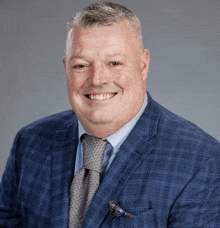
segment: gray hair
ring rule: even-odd
[[[84,27],[103,26],[110,26],[114,23],[116,22],[120,22],[122,20],[127,20],[137,33],[140,39],[140,42],[143,48],[143,42],[140,22],[137,16],[131,11],[124,6],[121,5],[116,3],[108,2],[99,2],[90,5],[82,10],[73,15],[73,17],[68,21],[67,26],[67,33],[75,26]]]

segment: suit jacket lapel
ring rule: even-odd
[[[157,132],[157,127],[160,115],[159,111],[155,103],[148,93],[148,104],[143,114],[130,134],[121,147],[105,176],[92,202],[88,211],[82,227],[99,227],[102,223],[109,212],[109,204],[110,200],[116,200],[121,191],[125,186],[126,182],[135,171],[140,164],[155,147],[155,141],[153,139]]]
[[[67,227],[68,222],[69,202],[69,190],[70,186],[74,173],[75,156],[76,154],[78,142],[78,127],[77,120],[73,120],[71,124],[67,128],[66,130],[57,131],[55,137],[55,141],[52,156],[52,161],[51,168],[52,172],[51,177],[51,217],[52,227]]]

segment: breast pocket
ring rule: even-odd
[[[127,217],[119,217],[115,220],[114,221],[109,213],[108,217],[109,216],[112,218],[108,218],[105,222],[101,227],[104,228],[114,228],[118,227],[118,228],[122,227],[131,228],[155,228],[157,227],[157,223],[155,211],[151,210],[144,212],[129,218]]]

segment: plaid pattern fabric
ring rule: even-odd
[[[147,227],[151,228],[176,227],[207,227],[211,228],[219,227],[220,221],[220,146],[217,141],[193,124],[170,112],[154,101],[148,93],[148,106],[132,131],[121,147],[114,160],[105,175],[88,211],[82,227],[96,228],[101,227],[105,228],[110,227]],[[25,127],[16,136],[2,179],[0,189],[0,227],[43,227],[68,227],[69,189],[73,175],[75,155],[77,147],[77,119],[73,111],[66,111],[40,120]],[[135,216],[130,218],[122,217],[113,220],[109,208],[110,200],[116,200],[123,210]]]

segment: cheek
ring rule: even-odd
[[[79,89],[82,88],[85,82],[85,80],[83,76],[82,75],[78,75],[71,73],[67,74],[66,80],[68,89],[68,90],[73,92],[81,90]]]
[[[69,69],[67,72],[66,70],[66,81],[68,88],[72,85],[74,80],[74,76]]]
[[[112,77],[114,80],[114,84],[115,84],[120,87],[122,88],[125,87],[129,87],[131,83],[133,83],[134,78],[133,73],[130,67],[125,67],[127,68],[124,68],[120,70],[112,72]]]
[[[123,73],[125,74],[122,74],[118,77],[115,78],[115,84],[117,84],[117,85],[125,90],[130,90],[136,88],[134,87],[139,87],[139,86],[141,82],[141,78],[139,72],[135,71],[131,71],[133,70],[125,72]]]

